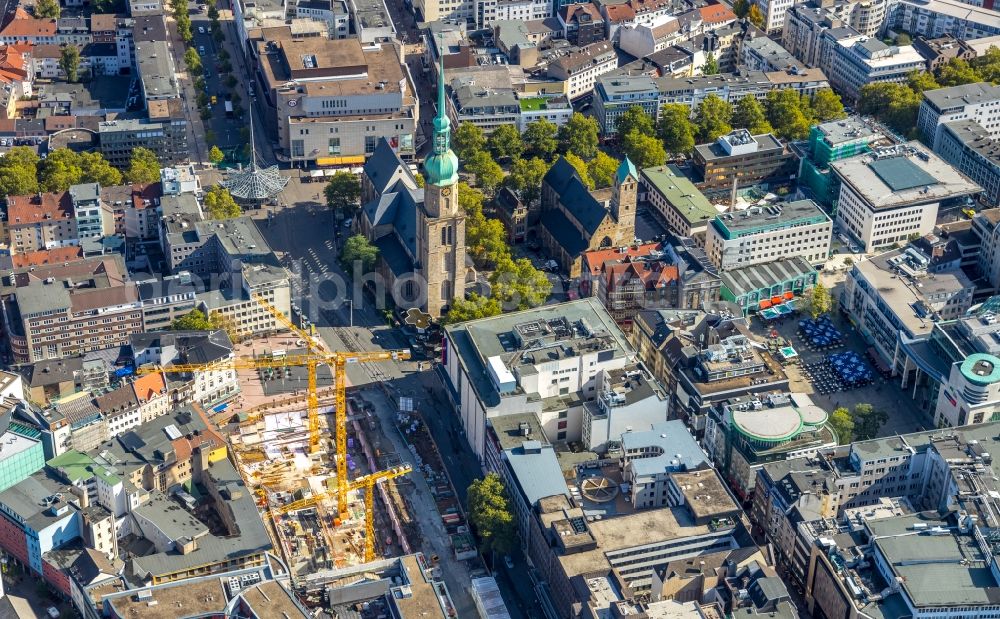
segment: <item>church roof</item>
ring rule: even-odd
[[[400,159],[387,140],[383,137],[379,139],[375,150],[366,162],[363,168],[364,174],[371,182],[377,194],[385,193],[388,187],[397,177],[397,171],[401,169],[405,172],[405,176],[411,180],[410,187],[416,187],[408,168]]]
[[[559,200],[572,214],[589,237],[593,235],[608,215],[608,211],[602,203],[597,201],[580,178],[575,168],[565,158],[561,157],[545,175],[544,180],[555,192],[559,196]],[[569,252],[574,254],[578,252]]]
[[[561,209],[550,209],[543,212],[540,218],[542,224],[565,251],[572,256],[579,255],[588,248],[588,241],[579,234],[576,227],[570,222]]]
[[[637,170],[634,165],[627,156],[621,163],[616,173],[616,184],[621,184],[628,176],[632,176],[637,181],[639,177]]]
[[[379,251],[379,255],[395,276],[400,276],[414,271],[414,267],[413,262],[408,255],[396,236],[391,235],[385,235],[375,240],[373,244]]]
[[[403,181],[399,181],[379,197],[365,205],[362,210],[364,216],[372,228],[389,225],[404,247],[409,251],[410,255],[416,255],[416,240],[417,210],[423,201],[423,189],[413,190],[406,186]]]

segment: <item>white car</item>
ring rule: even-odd
[[[199,26],[198,28],[198,32],[203,35],[206,31],[204,27],[203,26]]]

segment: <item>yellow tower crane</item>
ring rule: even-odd
[[[365,515],[365,562],[373,561],[375,557],[374,502],[374,488],[381,481],[397,478],[412,472],[412,467],[407,464],[366,475],[348,483],[348,491],[364,489]],[[332,493],[320,493],[299,500],[274,509],[273,514],[279,515],[313,506],[328,497]],[[342,517],[346,510],[341,510]]]

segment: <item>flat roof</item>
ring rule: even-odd
[[[627,432],[621,436],[622,447],[625,452],[651,450],[655,452],[649,456],[629,459],[631,468],[637,476],[652,476],[664,473],[671,469],[695,470],[708,462],[707,456],[701,449],[683,421],[676,419],[655,424],[649,431]]]
[[[138,70],[146,97],[178,97],[179,95],[173,64],[170,58],[170,48],[165,41],[152,41],[135,45],[135,54]]]
[[[560,494],[568,496],[569,490],[552,446],[541,443],[537,440],[524,440],[521,445],[504,451],[509,466],[529,506],[533,506],[539,499]]]
[[[978,104],[1000,100],[1000,87],[987,82],[974,83],[954,86],[925,91],[923,94],[924,100],[930,103],[940,111],[972,104]]]
[[[662,195],[676,212],[690,225],[700,224],[718,215],[718,211],[684,174],[675,165],[669,165],[642,169],[641,174],[647,185]]]
[[[874,129],[871,123],[857,116],[853,116],[845,119],[826,122],[815,126],[822,133],[826,142],[832,146],[848,142],[870,138],[882,137],[882,133]]]
[[[961,372],[966,379],[975,384],[984,385],[995,383],[1000,380],[1000,358],[990,354],[980,353],[976,353],[967,357],[961,364]]]
[[[791,202],[778,203],[764,207],[750,207],[741,211],[717,215],[713,223],[726,239],[756,234],[780,228],[818,224],[831,221],[829,217],[813,200],[804,199]]]
[[[831,167],[843,183],[875,210],[938,202],[944,199],[977,193],[983,189],[970,180],[919,142],[912,141],[907,143],[883,148],[859,156],[832,162]]]

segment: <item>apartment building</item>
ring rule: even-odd
[[[414,8],[420,17],[420,21],[427,22],[445,21],[450,22],[474,23],[477,15],[477,3],[472,0],[461,0],[457,2],[450,2],[446,0],[417,0],[414,4]]]
[[[588,2],[566,4],[558,8],[556,15],[563,30],[563,37],[573,45],[583,47],[606,40],[606,29],[605,20],[597,4]]]
[[[867,253],[877,248],[905,242],[913,235],[922,236],[933,230],[939,208],[946,208],[965,201],[967,197],[978,193],[983,189],[916,141],[880,148],[865,154],[830,163],[841,185],[837,204],[836,221],[841,229],[860,243]]]
[[[901,0],[889,4],[883,28],[899,31],[906,30],[914,36],[921,36],[927,38],[936,38],[947,34],[961,40],[971,41],[982,38],[1000,35],[1000,17],[995,10],[959,0]]]
[[[742,211],[718,215],[711,221],[706,238],[706,252],[713,263],[722,271],[770,262],[780,258],[800,256],[812,264],[821,264],[828,258],[832,236],[832,221],[815,202],[807,199],[761,207],[750,207]]]
[[[617,135],[617,123],[622,114],[634,106],[639,106],[652,118],[656,119],[659,115],[660,93],[654,80],[647,75],[635,76],[605,75],[597,79],[594,88],[593,105],[594,115],[598,122],[603,136],[610,137]]]
[[[583,433],[583,403],[597,395],[596,376],[602,370],[622,369],[632,360],[634,353],[619,328],[596,299],[583,299],[578,301],[447,326],[445,330],[445,369],[449,384],[448,395],[460,416],[463,429],[474,452],[483,460],[485,447],[485,430],[491,418],[518,413],[532,413],[537,416],[546,436],[555,442],[580,441]],[[524,354],[511,356],[507,354],[519,351]]]
[[[268,29],[251,42],[251,58],[264,94],[262,102],[269,117],[268,128],[277,139],[282,158],[299,165],[359,165],[374,152],[378,139],[384,136],[403,159],[414,157],[414,137],[419,112],[412,83],[397,43],[391,41],[366,44],[355,38],[332,40],[320,37],[297,39],[287,29]]]
[[[756,71],[780,71],[793,68],[797,70],[804,69],[806,66],[780,44],[765,36],[759,36],[743,42],[741,48],[742,54],[741,63],[747,70]]]
[[[142,331],[142,311],[135,285],[127,280],[127,272],[120,256],[100,256],[57,265],[41,266],[15,273],[16,286],[12,299],[5,304],[4,321],[9,334],[15,363],[28,363],[43,359],[61,358],[123,345],[131,334]]]
[[[510,20],[524,22],[536,20],[540,21],[553,17],[553,3],[540,0],[482,0],[477,3],[477,28],[482,28],[494,26],[499,22]]]
[[[571,101],[591,93],[599,77],[616,69],[618,65],[617,54],[609,42],[599,42],[590,44],[572,51],[549,64],[547,73],[550,78],[561,80],[566,83],[565,92]]]
[[[938,89],[924,92],[922,101],[918,112],[917,127],[926,140],[937,152],[943,125],[957,121],[970,120],[976,123],[986,131],[991,138],[1000,137],[1000,87],[986,82],[982,82]]]
[[[167,369],[164,374],[172,403],[178,405],[197,404],[207,409],[234,398],[239,392],[238,373],[226,365],[234,356],[234,345],[224,330],[194,332],[172,331],[145,332],[133,335],[130,339],[130,349],[135,366],[151,365]],[[206,370],[197,372],[178,372],[170,370],[170,366],[190,363],[205,364]],[[137,397],[141,399],[142,394],[137,391]]]
[[[801,95],[812,95],[818,90],[831,86],[821,69],[812,68],[800,71],[751,72],[689,77],[668,77],[655,79],[661,94],[660,104],[679,103],[685,105],[694,111],[705,97],[712,94],[735,106],[739,100],[749,94],[762,101],[770,91],[780,89],[793,89]]]
[[[896,374],[904,372],[906,355],[901,343],[925,338],[931,333],[935,321],[957,319],[971,307],[975,284],[958,268],[929,273],[930,256],[911,245],[904,248],[886,252],[855,264],[848,274],[840,307],[850,315],[862,334],[884,361],[887,369]]]
[[[924,58],[911,46],[889,46],[878,39],[860,36],[839,40],[833,50],[832,63],[829,70],[830,85],[849,101],[857,101],[862,87],[871,83],[886,82],[902,83],[906,81],[910,73],[924,69]]]
[[[67,192],[43,193],[25,196],[7,196],[7,224],[10,241],[11,254],[22,254],[55,248],[80,245],[77,224],[70,198]]]

